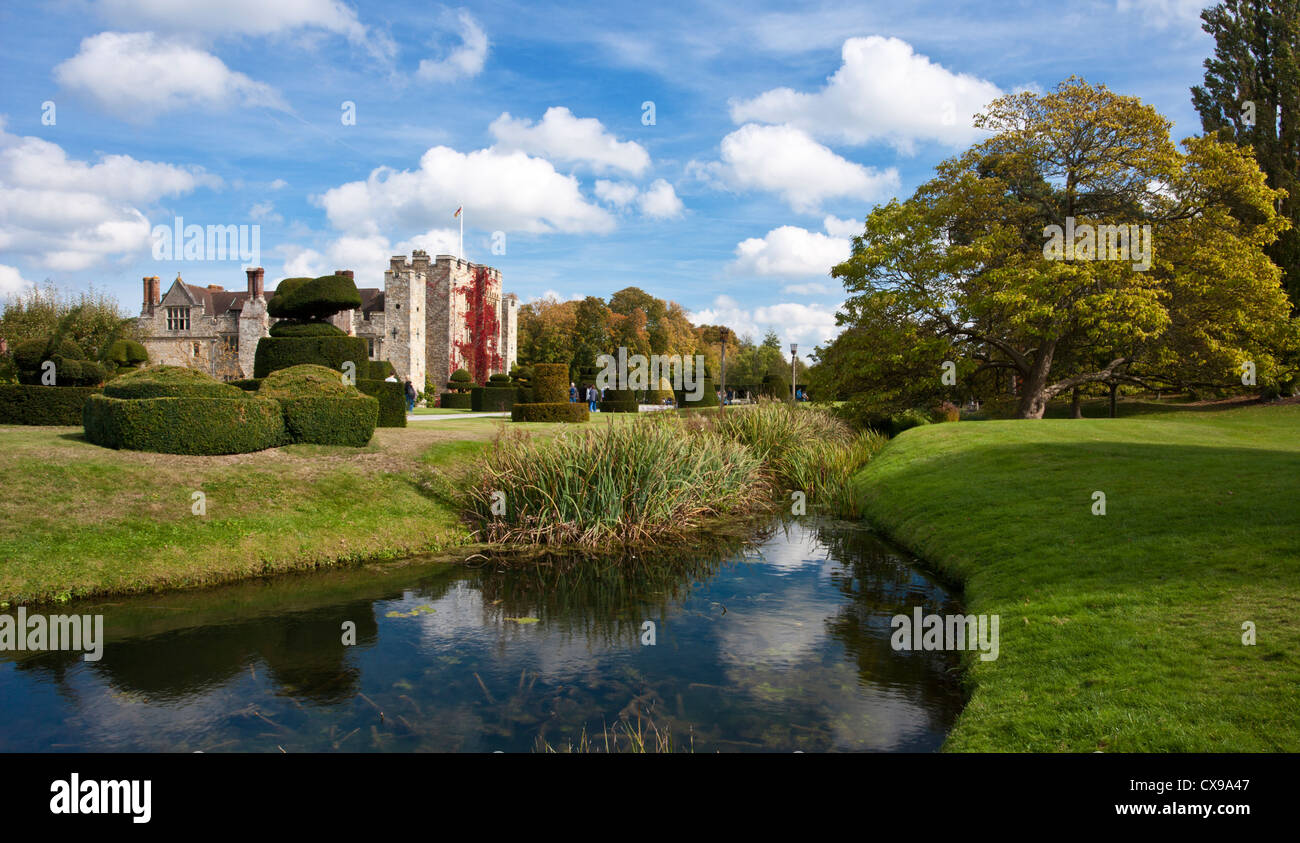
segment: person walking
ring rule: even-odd
[[[413,411],[417,397],[417,393],[411,381],[409,379],[404,382],[404,390],[407,404],[408,412]]]
[[[570,403],[576,403],[577,395],[578,391],[575,384],[571,381],[569,392],[569,399]]]

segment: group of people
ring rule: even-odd
[[[595,412],[599,411],[599,402],[604,399],[600,391],[595,386],[589,385],[584,385],[580,387],[571,382],[569,391],[570,397],[570,403],[577,403],[580,399],[586,402],[590,411]]]
[[[409,379],[403,381],[404,389],[408,412],[413,411],[418,397],[418,393]],[[384,380],[388,382],[397,382],[396,374],[391,374]]]

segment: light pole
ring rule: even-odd
[[[795,383],[797,378],[796,358],[797,350],[797,344],[791,343],[790,345],[792,372],[792,383],[791,390],[792,404],[796,399],[796,387]]]
[[[721,343],[721,388],[724,404],[726,399],[726,350],[728,335],[728,328],[722,327],[719,332]]]

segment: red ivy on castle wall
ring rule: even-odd
[[[492,373],[502,371],[503,359],[498,350],[500,327],[495,308],[490,302],[488,297],[490,282],[486,267],[474,267],[472,280],[467,284],[455,287],[453,293],[465,295],[467,308],[464,318],[469,337],[469,341],[455,340],[451,364],[453,372],[457,367],[467,369],[475,383],[484,384]]]

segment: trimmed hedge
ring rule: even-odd
[[[104,395],[119,399],[146,399],[166,397],[221,398],[238,400],[246,397],[244,392],[231,384],[219,382],[200,370],[176,366],[160,365],[128,372],[108,383],[104,388]]]
[[[353,280],[346,276],[328,275],[311,279],[299,278],[283,279],[277,286],[268,304],[268,315],[279,318],[287,318],[304,321],[320,320],[341,311],[359,308],[361,304],[360,295]]]
[[[519,422],[562,422],[577,423],[589,421],[589,407],[584,403],[572,403],[565,401],[557,403],[548,402],[544,403],[515,404],[512,408],[512,421]]]
[[[104,359],[118,368],[135,368],[147,362],[148,358],[147,350],[141,343],[127,339],[118,339],[110,345]]]
[[[701,380],[703,393],[698,401],[689,400],[686,390],[675,391],[675,396],[678,407],[685,408],[715,407],[719,404],[714,383],[711,378],[706,377]]]
[[[0,424],[11,425],[82,425],[82,409],[89,396],[102,392],[99,387],[73,387],[39,386],[20,384],[0,384]]]
[[[380,360],[378,361],[370,361],[369,373],[366,379],[384,381],[390,376],[395,376],[395,370],[391,362],[386,360]]]
[[[291,320],[277,321],[269,328],[269,336],[276,337],[346,336],[347,332],[328,322],[307,322]]]
[[[366,445],[372,437],[378,420],[379,400],[367,395],[355,397],[309,397],[276,399],[283,409],[284,431],[292,442],[360,447]]]
[[[249,392],[257,392],[262,382],[261,379],[250,378],[248,379],[240,379],[229,381],[228,384],[242,390]]]
[[[533,365],[531,381],[534,402],[543,404],[567,402],[569,385],[568,366],[564,364],[537,363]]]
[[[606,389],[603,398],[599,405],[602,412],[627,412],[636,413],[639,409],[639,403],[637,399],[635,390],[628,390]]]
[[[255,378],[263,378],[275,371],[293,366],[307,364],[322,365],[342,372],[344,362],[350,362],[356,365],[358,374],[367,372],[369,360],[367,341],[363,338],[350,336],[321,336],[317,337],[263,337],[258,343],[255,354],[253,374]]]
[[[283,412],[278,401],[250,396],[236,400],[206,397],[164,397],[140,399],[122,399],[92,394],[86,399],[83,409],[83,423],[87,440],[104,447],[175,454],[208,455],[243,453],[262,450],[281,444],[284,436]]]
[[[443,408],[472,410],[472,396],[470,393],[456,392],[444,392],[440,394],[439,402],[439,406]]]
[[[470,390],[471,400],[471,409],[476,412],[493,412],[510,411],[516,402],[517,392],[513,386],[504,385],[501,386],[475,387]]]
[[[379,401],[378,420],[378,427],[407,427],[407,407],[404,387],[403,383],[369,379],[357,379],[356,388],[363,393],[374,397]]]

